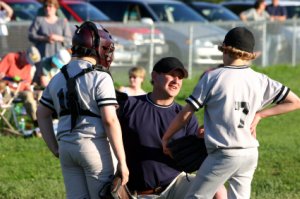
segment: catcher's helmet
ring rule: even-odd
[[[109,68],[113,59],[114,47],[114,43],[112,38],[109,32],[99,24],[94,23],[90,21],[85,21],[80,27],[76,26],[76,30],[72,39],[72,54],[78,56],[95,56],[99,58],[99,64],[107,68]]]

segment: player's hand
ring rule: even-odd
[[[197,133],[198,138],[204,138],[204,132],[205,134],[204,125],[201,125],[198,129],[198,135]]]
[[[251,124],[250,129],[251,133],[254,138],[256,138],[256,129],[258,124],[262,118],[259,113],[260,112],[256,113],[254,118]]]
[[[172,154],[170,150],[167,146],[168,144],[168,140],[162,139],[162,141],[163,153],[172,157]]]
[[[126,164],[127,163],[118,163],[118,170],[121,174],[122,181],[122,185],[126,185],[127,181],[128,183],[129,177],[129,170]]]

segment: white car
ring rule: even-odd
[[[113,38],[115,42],[115,47],[114,56],[115,58],[111,65],[112,67],[123,66],[128,67],[132,67],[137,66],[139,60],[140,60],[142,53],[137,50],[137,47],[133,42],[120,37],[113,37]]]

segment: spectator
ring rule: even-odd
[[[128,186],[131,191],[135,192],[140,196],[137,198],[147,198],[182,199],[187,192],[188,188],[195,176],[191,174],[182,173],[176,169],[176,163],[168,156],[163,154],[161,143],[163,134],[173,119],[182,108],[181,106],[173,101],[180,91],[182,84],[183,78],[187,78],[188,74],[183,65],[177,58],[171,57],[166,57],[156,63],[151,74],[152,78],[151,82],[153,86],[153,91],[145,95],[129,97],[127,100],[120,100],[120,107],[118,112],[123,134],[123,139],[127,160],[130,173]],[[198,122],[194,115],[185,126],[179,130],[177,138],[187,135],[198,135]],[[223,194],[220,192],[217,198],[222,198]],[[222,191],[226,190],[223,187]]]
[[[251,183],[258,161],[258,148],[259,144],[256,138],[256,128],[260,120],[264,118],[289,112],[295,110],[300,109],[300,98],[291,92],[287,87],[263,74],[257,73],[249,67],[249,61],[256,58],[253,52],[255,42],[253,34],[247,29],[243,27],[237,27],[230,30],[226,35],[222,44],[219,48],[223,53],[223,65],[213,70],[207,72],[200,79],[193,92],[186,100],[187,104],[178,114],[165,133],[162,140],[164,152],[169,155],[167,144],[170,138],[180,129],[186,124],[196,111],[203,107],[205,110],[204,120],[205,132],[204,137],[208,155],[197,172],[197,175],[185,198],[211,198],[220,185],[227,181],[229,186],[228,193],[228,198],[250,198],[251,190]],[[267,106],[272,103],[274,106]]]
[[[39,125],[44,139],[52,153],[60,159],[66,192],[67,198],[71,199],[76,198],[84,198],[99,199],[98,192],[102,189],[104,185],[111,181],[114,173],[114,168],[110,148],[110,144],[118,161],[118,170],[121,175],[123,185],[127,183],[128,179],[128,173],[122,139],[122,135],[119,121],[116,114],[117,101],[113,82],[108,70],[113,60],[114,44],[110,35],[101,25],[90,22],[84,22],[75,32],[72,41],[72,54],[74,58],[70,63],[61,69],[61,72],[54,76],[44,91],[37,112]],[[56,136],[54,132],[52,118],[53,112],[58,115],[59,121]]]
[[[28,115],[30,116],[36,128],[38,127],[36,114],[37,104],[32,91],[31,86],[33,76],[32,76],[34,68],[34,64],[40,61],[40,53],[36,48],[32,46],[25,51],[19,52],[13,52],[9,53],[5,56],[3,58],[0,62],[0,79],[7,80],[11,93],[7,93],[4,96],[4,101],[7,102],[12,97],[16,97],[22,99]]]
[[[280,6],[279,4],[279,0],[272,0],[272,4],[268,6],[267,7],[266,9],[270,16],[271,23],[269,24],[268,29],[268,35],[267,39],[268,39],[267,45],[268,55],[268,64],[277,64],[280,59],[279,52],[283,49],[282,44],[283,37],[281,33],[282,27],[280,23],[285,21],[287,18],[287,10],[284,6]]]
[[[39,8],[37,12],[37,16],[44,16],[46,15],[44,7],[40,7],[42,8]],[[60,8],[58,8],[56,12],[57,17],[61,18],[65,18],[66,19],[65,15],[64,14]],[[37,1],[41,3],[44,4],[45,0],[39,0]]]
[[[242,21],[246,22],[251,21],[256,21],[257,23],[252,26],[253,28],[253,32],[257,42],[255,43],[257,43],[255,51],[260,54],[262,49],[263,39],[262,35],[265,27],[266,21],[270,19],[270,16],[266,10],[266,4],[265,0],[256,0],[254,4],[254,7],[240,13],[240,17]]]
[[[69,48],[71,43],[71,32],[68,21],[66,19],[56,17],[56,12],[59,7],[59,4],[57,0],[45,0],[44,7],[46,15],[44,16],[39,16],[35,18],[29,29],[29,39],[39,50],[42,57],[48,57],[52,56],[57,53],[59,49],[64,48]]]
[[[272,4],[268,6],[267,7],[266,9],[270,16],[271,21],[281,21],[281,22],[286,20],[287,18],[287,11],[285,7],[284,6],[280,6],[279,4],[279,0],[272,0]]]
[[[240,16],[241,20],[245,22],[250,21],[262,21],[267,20],[271,17],[270,16],[266,10],[266,4],[265,0],[256,0],[254,4],[254,7],[240,13]]]
[[[11,19],[13,15],[13,10],[9,5],[2,1],[0,1],[0,34],[1,44],[2,52],[8,48],[7,39],[8,33],[8,29],[6,25]]]
[[[45,58],[38,63],[36,65],[37,71],[36,69],[35,75],[33,81],[37,87],[45,88],[48,84],[49,82],[53,77],[53,76],[57,74],[63,66],[69,63],[71,59],[71,56],[67,49],[60,49],[56,54],[50,57]]]
[[[134,67],[130,69],[128,73],[129,77],[129,86],[121,86],[119,89],[120,92],[124,92],[125,93],[129,96],[133,96],[146,94],[146,92],[141,87],[145,78],[146,72],[146,70],[142,67]]]

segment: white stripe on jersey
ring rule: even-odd
[[[284,100],[288,93],[289,93],[290,89],[287,87],[283,86],[280,92],[276,97],[273,102],[274,103],[279,103],[283,100]]]
[[[192,105],[197,111],[201,108],[202,108],[202,105],[198,103],[198,101],[191,96],[189,96],[186,100],[186,102]]]

